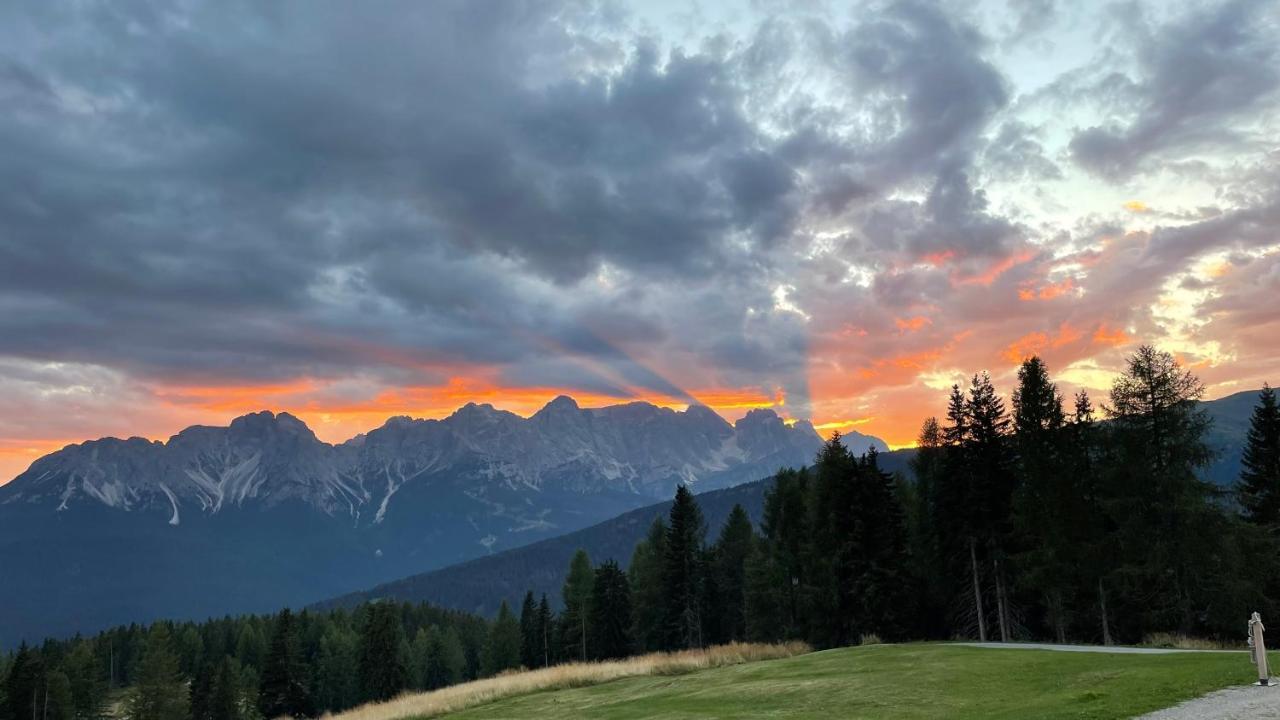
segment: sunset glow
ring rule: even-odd
[[[986,370],[1007,397],[1020,361],[1039,354],[1065,395],[1086,388],[1100,402],[1127,355],[1144,342],[1175,353],[1204,379],[1211,398],[1280,381],[1280,143],[1280,73],[1272,72],[1277,9],[1264,3],[1176,5],[1142,1],[1108,13],[1084,4],[887,2],[864,6],[752,3],[623,3],[616,9],[548,2],[509,17],[464,4],[422,3],[356,23],[327,13],[229,15],[217,4],[175,7],[169,13],[5,12],[2,55],[26,59],[0,75],[0,151],[9,163],[0,218],[0,484],[60,446],[105,436],[165,439],[192,424],[220,424],[261,409],[295,413],[325,441],[341,442],[398,415],[442,419],[470,401],[528,416],[562,393],[587,408],[641,401],[679,410],[701,402],[732,422],[755,408],[810,422],[823,434],[858,430],[897,448],[913,444],[924,418],[944,413],[948,388]]]

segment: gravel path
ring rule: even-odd
[[[1252,685],[1247,685],[1222,690],[1188,701],[1176,706],[1141,716],[1135,720],[1249,720],[1280,719],[1280,686],[1261,687]]]

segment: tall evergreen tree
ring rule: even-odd
[[[590,605],[590,626],[593,630],[592,641],[592,656],[596,659],[608,659],[624,657],[632,653],[634,646],[631,634],[632,611],[630,590],[627,577],[614,560],[608,560],[595,569],[592,599]]]
[[[41,720],[74,720],[75,714],[75,708],[70,679],[62,670],[55,669],[48,672],[46,676],[46,683],[42,700]]]
[[[561,616],[563,657],[584,661],[588,659],[588,654],[590,631],[590,605],[594,575],[590,559],[585,550],[579,549],[571,560],[569,570],[562,591],[564,610]]]
[[[349,628],[334,625],[326,629],[319,642],[315,665],[316,680],[315,684],[317,704],[321,710],[336,712],[352,707],[360,701],[360,690],[357,671],[358,661],[359,636]]]
[[[1274,389],[1265,383],[1252,415],[1242,460],[1242,468],[1239,486],[1239,499],[1246,518],[1251,522],[1280,531],[1280,410]]]
[[[856,628],[860,634],[874,634],[886,640],[897,641],[905,639],[914,628],[915,604],[915,582],[911,575],[904,511],[892,476],[880,469],[877,451],[873,447],[863,458],[855,475],[856,481],[852,545],[861,549],[862,557],[855,563],[856,571],[851,584],[855,591],[855,607]]]
[[[519,623],[504,600],[502,602],[497,616],[490,629],[482,660],[482,672],[486,675],[495,675],[509,669],[520,667],[521,636]]]
[[[456,628],[451,626],[443,631],[433,628],[431,635],[431,661],[429,665],[430,670],[427,685],[430,690],[448,686],[462,682],[466,672],[467,659],[463,643]]]
[[[715,642],[740,641],[746,638],[745,592],[746,582],[746,561],[752,550],[755,536],[749,517],[740,504],[735,504],[711,552],[712,561],[717,590],[717,604],[712,613],[716,621]]]
[[[556,646],[553,636],[555,623],[546,594],[543,593],[538,604],[536,620],[535,640],[538,650],[536,660],[538,666],[547,668],[554,660],[553,651]]]
[[[1121,521],[1112,546],[1123,551],[1119,573],[1128,597],[1147,597],[1147,601],[1128,607],[1128,620],[1136,633],[1159,627],[1190,634],[1196,631],[1198,598],[1208,595],[1205,590],[1220,580],[1223,563],[1213,557],[1222,540],[1222,518],[1211,502],[1213,489],[1196,474],[1213,456],[1205,440],[1209,418],[1196,402],[1204,392],[1202,383],[1170,354],[1144,345],[1129,359],[1125,370],[1114,382],[1110,393],[1112,421],[1109,426],[1108,505]]]
[[[39,695],[44,686],[46,673],[43,662],[38,653],[34,651],[24,642],[19,647],[5,678],[5,706],[3,716],[5,720],[23,720],[38,717]]]
[[[99,720],[105,715],[107,686],[102,666],[94,651],[96,646],[90,641],[78,641],[62,664],[70,682],[77,720]]]
[[[665,559],[667,527],[660,517],[654,519],[646,536],[635,548],[628,570],[629,584],[632,590],[633,618],[632,637],[641,651],[654,651],[664,648],[666,635],[664,623],[666,610],[664,593],[663,570]]]
[[[917,438],[917,449],[909,464],[914,484],[907,484],[902,489],[913,575],[919,584],[919,627],[924,637],[946,638],[949,630],[946,621],[949,600],[948,565],[943,549],[939,500],[939,491],[946,478],[945,455],[945,440],[942,427],[936,417],[930,417],[923,422]]]
[[[403,655],[404,633],[399,606],[388,602],[378,602],[368,606],[366,619],[360,640],[359,661],[359,684],[362,697],[366,701],[381,701],[391,699],[408,687],[408,673]]]
[[[208,720],[243,720],[246,715],[243,706],[243,692],[241,682],[242,673],[239,663],[231,656],[224,656],[216,667],[211,688],[207,713]]]
[[[810,536],[810,514],[808,505],[810,492],[810,474],[805,470],[785,470],[776,474],[771,488],[766,492],[761,530],[766,540],[762,547],[760,562],[755,564],[757,582],[753,583],[754,606],[758,608],[781,608],[784,622],[777,626],[778,636],[788,638],[802,638],[808,623],[803,617],[801,588],[808,582],[806,563],[809,556]],[[762,637],[758,617],[753,637]],[[774,583],[771,588],[765,586],[762,582]]]
[[[526,594],[522,603],[520,618],[521,646],[521,664],[528,668],[534,668],[542,666],[541,637],[538,626],[537,607],[533,592],[529,590]]]
[[[863,549],[855,544],[854,525],[855,490],[856,460],[843,445],[839,433],[835,433],[820,450],[814,466],[814,481],[810,486],[809,513],[809,537],[805,552],[806,584],[802,585],[804,611],[809,620],[808,638],[817,647],[836,647],[850,644],[857,639],[855,624],[857,619],[855,578],[863,560]]]
[[[703,620],[701,603],[703,594],[704,552],[705,526],[701,512],[691,492],[682,484],[677,490],[670,513],[663,568],[665,648],[670,649],[683,649],[703,646]]]
[[[156,623],[148,634],[138,667],[134,675],[134,684],[125,703],[125,715],[128,720],[185,720],[188,716],[188,691],[179,670],[179,660],[174,650],[169,627],[163,623]]]
[[[1069,596],[1077,582],[1078,554],[1082,540],[1078,531],[1083,522],[1079,476],[1072,474],[1067,455],[1064,411],[1060,394],[1049,378],[1047,367],[1037,355],[1023,361],[1018,372],[1019,385],[1013,396],[1013,421],[1021,483],[1015,502],[1014,514],[1025,549],[1019,556],[1026,583],[1039,589],[1044,597],[1048,623],[1058,643],[1066,642]]]
[[[315,716],[315,709],[306,681],[309,670],[303,663],[299,650],[294,618],[290,610],[286,608],[277,616],[270,646],[262,671],[257,706],[264,717],[269,718],[287,717],[300,718]]]

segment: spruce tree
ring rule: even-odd
[[[246,714],[242,706],[243,691],[241,681],[242,670],[239,663],[231,656],[224,656],[216,667],[209,697],[207,713],[208,720],[243,720]]]
[[[705,527],[700,509],[688,488],[682,485],[678,487],[670,513],[663,567],[665,649],[684,649],[703,646],[703,622],[701,602],[703,596],[704,544]]]
[[[533,593],[530,589],[526,594],[522,603],[520,618],[521,646],[521,664],[528,668],[542,667],[541,638],[538,627],[537,608]]]
[[[315,715],[315,709],[306,682],[309,670],[303,664],[299,649],[294,619],[290,610],[286,608],[276,618],[272,639],[262,670],[257,706],[265,718],[287,717],[302,718]]]
[[[8,720],[23,720],[38,716],[39,695],[44,686],[46,673],[43,662],[38,653],[34,651],[23,642],[19,647],[5,678],[5,708],[4,717]]]
[[[806,561],[809,555],[810,539],[809,513],[810,476],[807,470],[782,470],[775,475],[772,487],[766,492],[761,530],[766,540],[762,552],[765,556],[757,566],[763,573],[757,575],[757,580],[767,577],[777,583],[773,590],[775,597],[766,599],[759,594],[765,589],[757,583],[754,591],[757,596],[755,603],[758,607],[782,607],[785,621],[778,626],[779,636],[791,639],[803,637],[807,623],[803,615],[802,600],[803,590],[808,584]]]
[[[482,660],[482,672],[486,675],[496,675],[506,670],[520,667],[521,636],[519,623],[504,600],[500,606],[497,617],[490,629]]]
[[[128,720],[186,720],[189,710],[187,689],[179,670],[179,660],[174,650],[169,627],[164,623],[156,623],[149,632],[134,678],[134,684],[125,702],[125,715]]]
[[[1242,458],[1242,468],[1239,486],[1239,499],[1245,516],[1250,522],[1280,531],[1280,407],[1277,403],[1275,390],[1265,383],[1253,412]]]
[[[336,712],[352,707],[360,701],[360,691],[356,669],[358,665],[359,636],[349,628],[336,626],[328,627],[320,639],[316,663],[316,699],[320,709],[325,711]]]
[[[430,659],[427,685],[428,689],[436,689],[456,684],[463,680],[466,669],[467,660],[464,646],[456,628],[449,626],[443,632],[433,626],[430,636]]]
[[[106,711],[106,680],[102,666],[94,652],[94,642],[78,641],[63,663],[64,669],[69,677],[77,720],[98,720],[103,717]]]
[[[70,679],[62,670],[55,669],[48,672],[46,676],[46,684],[42,699],[41,720],[75,720],[75,710]]]
[[[853,545],[853,508],[855,504],[853,477],[856,471],[856,460],[843,445],[839,433],[835,433],[820,450],[814,466],[814,482],[810,485],[808,541],[804,554],[806,585],[802,587],[803,612],[809,619],[807,634],[809,641],[816,646],[824,648],[846,645],[856,639],[853,583],[861,557],[862,549]]]
[[[590,626],[593,630],[592,641],[592,655],[594,659],[608,659],[624,657],[631,654],[634,646],[631,635],[632,612],[630,590],[627,577],[615,561],[609,560],[596,568],[593,586],[592,600],[590,604]]]
[[[430,641],[430,629],[426,627],[420,627],[411,642],[408,654],[408,666],[410,682],[410,687],[417,690],[423,690],[428,689],[428,680],[430,673],[431,652]]]
[[[750,520],[740,504],[735,504],[711,552],[718,593],[718,603],[714,611],[719,631],[714,641],[723,642],[746,639],[746,617],[745,613],[746,561],[752,550],[755,536]]]
[[[561,617],[563,656],[567,659],[587,660],[589,639],[591,630],[589,626],[590,605],[594,575],[590,559],[585,550],[579,549],[572,558],[562,591],[564,610]]]
[[[1083,521],[1081,506],[1082,494],[1076,485],[1080,478],[1070,472],[1064,431],[1065,419],[1061,396],[1049,378],[1046,366],[1039,357],[1033,356],[1023,362],[1018,371],[1019,386],[1013,395],[1013,422],[1021,484],[1015,500],[1014,514],[1025,549],[1018,557],[1025,573],[1024,582],[1039,589],[1043,595],[1049,624],[1058,643],[1066,642],[1069,596],[1077,581],[1078,553],[1082,540],[1078,531]]]
[[[396,696],[408,686],[408,674],[402,652],[404,640],[400,609],[397,605],[387,602],[378,602],[367,606],[367,616],[360,640],[359,663],[359,684],[362,697],[366,701],[384,701]]]
[[[546,594],[544,592],[540,599],[537,610],[535,636],[535,642],[537,646],[537,655],[535,659],[538,667],[547,667],[555,661],[553,651],[556,645],[552,636],[555,623]]]
[[[644,540],[636,545],[628,570],[629,583],[632,595],[633,613],[632,637],[640,651],[654,651],[664,648],[666,634],[664,625],[666,608],[663,575],[665,556],[667,528],[661,517],[654,519]]]
[[[896,641],[905,639],[914,628],[916,586],[910,572],[904,511],[892,476],[880,469],[877,451],[873,448],[862,458],[854,478],[856,504],[851,509],[854,515],[852,546],[860,549],[862,555],[855,564],[857,571],[850,584],[855,590],[854,603],[855,627],[859,633],[876,635],[885,640]]]

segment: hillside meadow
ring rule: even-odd
[[[1120,719],[1167,707],[1224,687],[1250,683],[1252,668],[1245,652],[1148,654],[1084,653],[1013,649],[986,649],[947,644],[868,645],[810,653],[779,650],[780,658],[765,651],[744,658],[741,650],[713,649],[720,657],[682,665],[657,655],[614,663],[577,664],[483,680],[429,693],[414,694],[333,716],[330,720],[396,720],[447,716],[459,720],[504,719],[759,718],[974,719]]]

